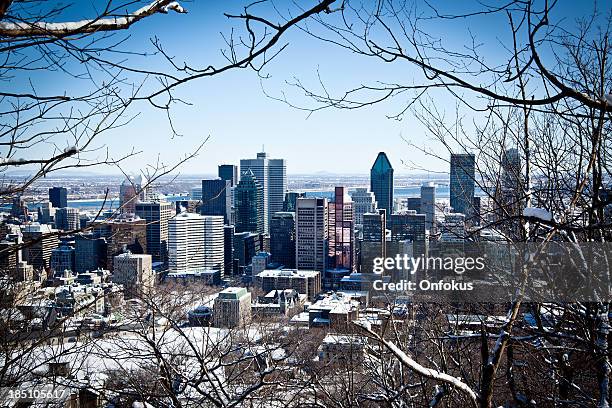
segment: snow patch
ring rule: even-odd
[[[551,212],[547,210],[542,208],[532,207],[526,207],[523,212],[523,216],[526,217],[530,217],[539,219],[543,221],[549,222],[553,220],[553,216]]]

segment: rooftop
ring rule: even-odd
[[[267,269],[256,275],[261,278],[268,277],[287,277],[304,278],[308,278],[315,277],[321,273],[319,271],[309,270],[285,269]]]

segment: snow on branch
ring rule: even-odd
[[[397,347],[393,342],[387,341],[361,322],[354,322],[354,324],[361,328],[391,351],[400,362],[403,365],[415,372],[424,376],[424,377],[442,382],[465,393],[471,400],[475,406],[478,406],[478,398],[473,389],[459,378],[440,372],[434,369],[428,368],[423,366],[410,357],[409,355]]]
[[[0,21],[0,37],[20,38],[25,37],[60,37],[68,35],[79,34],[92,33],[100,31],[110,31],[126,29],[136,22],[157,13],[167,14],[170,10],[179,13],[187,13],[187,10],[182,7],[179,2],[167,0],[156,0],[130,14],[121,17],[117,16],[101,16],[94,19],[84,20],[72,22],[54,23],[44,22],[10,22]]]
[[[526,207],[523,211],[523,216],[526,217],[536,218],[543,221],[547,222],[551,222],[553,220],[553,216],[551,212],[547,210],[542,208],[532,207]]]

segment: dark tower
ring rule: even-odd
[[[371,169],[371,173],[370,180],[371,184],[370,189],[374,194],[378,204],[378,208],[385,209],[387,214],[392,214],[393,210],[393,169],[387,156],[384,152],[380,152],[377,157]]]

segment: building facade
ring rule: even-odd
[[[53,187],[49,189],[49,201],[54,208],[62,208],[68,206],[67,199],[67,189],[63,187]]]
[[[251,168],[242,173],[240,182],[235,190],[236,232],[241,232],[264,233],[265,225],[264,209],[261,197],[266,193],[256,178]]]
[[[220,179],[209,179],[207,180],[202,180],[202,191],[200,211],[201,215],[219,216],[223,216],[225,225],[231,223],[231,181]]]
[[[326,271],[328,254],[328,202],[326,198],[299,198],[297,201],[296,216],[296,265],[298,269],[316,270],[322,272]]]
[[[473,215],[473,199],[475,191],[475,155],[470,153],[468,154],[451,154],[450,171],[450,205],[456,213],[464,213],[468,219]]]
[[[168,232],[168,223],[173,214],[173,204],[166,201],[158,201],[156,202],[140,202],[135,205],[135,211],[137,216],[146,221],[146,230],[147,254],[151,255],[154,262],[167,262]]]
[[[387,214],[391,214],[393,211],[393,199],[394,195],[393,176],[394,171],[388,158],[384,152],[379,152],[379,153],[371,169],[370,176],[370,189],[374,194],[378,207],[386,210]]]
[[[272,262],[278,263],[283,265],[287,268],[295,268],[295,253],[296,249],[295,232],[295,212],[277,212],[272,217],[270,225],[270,251],[272,255]]]

